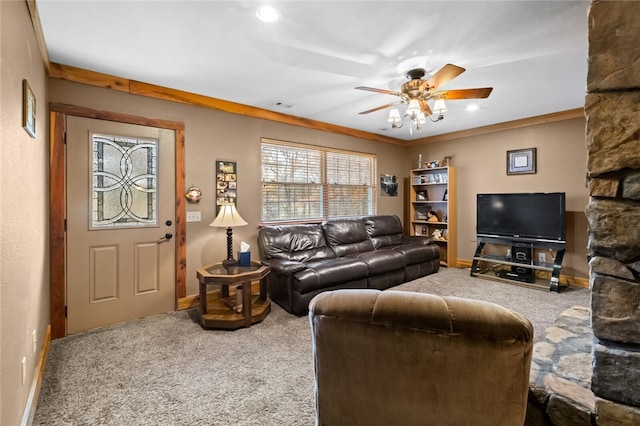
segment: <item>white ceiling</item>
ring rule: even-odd
[[[36,0],[51,61],[113,75],[365,131],[409,140],[583,107],[587,72],[587,14],[590,1],[270,1],[282,12],[279,22],[268,24],[257,21],[255,11],[265,1],[174,1]],[[436,123],[427,122],[421,132],[410,135],[408,127],[392,130],[386,121],[388,109],[365,115],[357,113],[397,100],[394,96],[355,90],[360,85],[399,91],[406,71],[417,67],[435,71],[449,62],[467,69],[465,73],[441,87],[445,90],[493,86],[489,99],[448,101],[444,120]],[[474,102],[480,109],[470,113],[464,108]]]

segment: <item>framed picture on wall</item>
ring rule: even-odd
[[[526,148],[528,149],[513,150],[507,151],[507,175],[522,174],[536,174],[536,148]]]
[[[23,81],[23,110],[22,125],[25,130],[32,138],[36,138],[36,99],[34,94],[27,80],[25,78]]]
[[[216,161],[216,215],[218,214],[221,205],[232,203],[237,206],[237,179],[236,162],[226,161],[219,160],[221,161]]]

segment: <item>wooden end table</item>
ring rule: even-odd
[[[271,303],[267,298],[266,285],[266,277],[270,271],[270,267],[257,262],[251,262],[250,266],[241,266],[237,265],[226,267],[219,263],[201,267],[197,271],[197,276],[199,280],[200,321],[203,328],[235,329],[244,327],[248,328],[253,324],[261,321],[270,313]],[[220,297],[208,302],[207,297],[207,285],[220,285]],[[252,282],[260,280],[259,293],[255,294],[252,291]],[[236,310],[239,291],[242,295],[242,308],[240,312]],[[235,286],[234,293],[230,294],[230,289]]]

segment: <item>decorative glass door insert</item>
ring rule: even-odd
[[[92,214],[91,229],[99,229],[119,227],[140,227],[157,226],[158,140],[121,136],[116,136],[92,133]]]

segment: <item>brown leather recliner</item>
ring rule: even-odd
[[[523,425],[526,412],[530,367],[533,345],[533,328],[530,322],[520,314],[491,303],[452,297],[442,297],[421,293],[362,289],[323,292],[310,301],[309,314],[312,329],[315,376],[316,418],[318,425],[401,425],[474,426]]]

